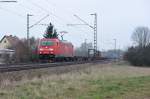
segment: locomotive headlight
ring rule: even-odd
[[[51,48],[48,50],[52,51],[55,50]]]
[[[38,50],[42,51],[45,50],[41,48]]]

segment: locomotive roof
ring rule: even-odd
[[[57,41],[60,40],[56,38],[50,39],[52,38],[43,38],[40,40],[48,40]]]
[[[40,40],[48,40],[61,42],[71,44],[73,43],[66,41],[68,40],[62,40],[55,38],[52,39],[48,38],[44,38]]]

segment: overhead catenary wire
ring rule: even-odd
[[[47,15],[41,19],[34,24],[29,27],[30,28],[31,28],[36,25],[37,25],[42,21],[48,17],[50,15]]]
[[[67,20],[61,16],[59,16],[51,12],[46,8],[43,7],[45,6],[42,6],[39,4],[34,3],[34,2],[30,4],[36,7],[34,8],[37,8],[37,10],[33,8],[32,7],[32,6],[27,7],[27,6],[22,3],[19,2],[18,4],[13,7],[18,6],[23,6],[21,7],[27,11],[25,12],[31,11],[31,15],[32,13],[35,17],[36,16],[35,14],[38,14],[38,12],[43,12],[44,13],[45,12],[47,14],[51,14],[56,20],[55,21],[61,24],[58,25],[61,25],[63,27],[68,27],[65,25],[72,22],[70,20],[69,22],[67,18]],[[25,15],[19,13],[24,13],[22,12],[17,13],[19,12],[14,11],[14,9],[6,8],[2,8],[2,10],[6,11],[12,14],[21,18],[23,22],[27,22],[25,21],[26,17],[26,13]],[[83,34],[85,34],[88,32],[86,31],[82,28],[80,28],[77,26],[76,26],[72,28],[76,28],[76,30],[80,32],[83,31]],[[70,13],[70,12],[63,8],[62,10],[66,10],[64,12],[70,16],[74,15]],[[31,19],[35,21],[35,18],[37,19],[37,17],[36,17],[33,18]],[[31,1],[27,0],[30,2],[33,2]],[[42,11],[38,11],[38,9],[40,10]],[[68,12],[71,14],[66,13]],[[49,0],[45,0],[47,1]],[[49,5],[48,7],[50,7]]]
[[[50,14],[56,18],[64,24],[62,25],[66,25],[67,23],[71,23],[69,21],[63,18],[62,18],[59,16],[51,12],[37,4],[31,1],[30,1],[27,3],[31,2],[30,3],[40,9],[48,14]],[[48,0],[45,1],[50,2]],[[51,2],[50,4],[52,5]],[[54,6],[54,5],[53,4],[53,6]],[[64,12],[65,12],[65,11],[64,10]],[[60,22],[59,21],[59,23],[60,23]]]
[[[70,18],[72,17],[73,18],[72,14],[73,16],[74,14],[75,13],[71,13],[68,9],[63,8],[63,9],[60,10],[64,10],[66,11],[62,11],[71,17]],[[56,5],[58,4],[55,4],[48,0],[44,0],[48,3],[45,4],[49,4],[53,6],[54,7],[58,6]],[[64,23],[68,23],[66,24],[70,23],[71,23],[71,22],[63,18],[63,21],[67,21]],[[62,19],[62,18],[61,17],[61,19]]]
[[[27,7],[27,3],[25,6],[24,3],[26,2],[20,2],[16,4],[27,11],[24,12],[27,13],[25,14],[30,13],[35,16],[37,17],[33,17],[32,20],[35,21],[39,20],[40,17],[43,17],[43,14],[47,14],[48,13],[43,13],[45,12],[39,14],[39,11],[34,9],[34,8],[28,5]],[[32,6],[33,6],[33,5],[32,4]],[[41,12],[41,11],[40,10],[40,12]]]
[[[58,24],[59,22],[59,26],[60,25],[64,28],[66,26],[67,22],[65,21],[64,20],[64,19],[58,16],[51,12],[39,5],[31,1],[30,1],[32,5],[45,12],[48,14],[49,14],[56,18],[55,22],[56,21]],[[28,3],[29,3],[29,2],[28,1]]]
[[[30,0],[28,0],[31,4],[35,6],[39,9],[42,9],[40,10],[47,12],[45,13],[50,14],[54,16],[59,17],[57,16],[46,9],[35,3]]]
[[[68,9],[63,8],[60,10],[66,10],[62,12],[66,13],[68,16],[71,16],[69,17],[73,19],[73,15],[76,15],[73,13]],[[58,7],[56,6],[58,5],[53,2],[48,0],[44,0],[48,3],[45,4],[49,4],[54,7]],[[88,31],[85,31],[85,28],[84,30],[78,27],[79,26],[75,26],[72,28],[78,29],[76,30],[81,31],[85,33]],[[69,21],[64,22],[66,23],[68,23],[64,25],[66,25],[69,23],[73,23]],[[45,23],[44,26],[46,26]],[[49,6],[48,5],[48,7],[49,7]]]
[[[33,4],[31,5],[33,5],[38,8],[47,13],[49,13],[55,17],[56,18],[60,20],[58,21],[59,20],[55,20],[60,23],[59,21],[63,22],[61,23],[64,28],[64,24],[65,26],[67,22],[68,24],[69,21],[63,19],[65,18],[61,18],[61,17],[56,15],[52,13],[46,9],[35,3],[29,0],[27,0]],[[12,10],[4,8],[1,7],[1,9],[6,11],[19,17],[23,19],[27,18],[26,17],[26,16]],[[19,2],[18,5],[23,7],[25,9],[29,11],[33,11],[34,10],[28,7],[24,7],[26,6],[24,5]],[[54,6],[57,4],[48,3]],[[45,0],[45,1],[50,2],[49,0]],[[66,12],[65,10],[64,12]],[[68,12],[68,11],[67,10],[67,12]],[[78,27],[78,29],[79,29],[79,28]],[[82,31],[83,31],[83,30],[82,29]]]
[[[7,3],[16,3],[18,1],[14,0],[0,0],[0,2]]]
[[[45,0],[47,3],[46,4],[49,4],[52,5],[53,7],[55,7],[54,9],[57,7],[57,4],[55,4],[48,0]],[[72,13],[70,13],[68,10],[65,9],[64,7],[63,9],[61,8],[62,10],[65,10],[65,11],[63,11],[64,13],[68,14],[69,16],[72,17]],[[64,19],[64,18],[63,19],[64,21],[66,21],[66,23],[70,22],[67,19]],[[70,14],[68,14],[69,12]],[[59,16],[58,17],[60,18]],[[48,6],[49,7],[49,6]],[[67,12],[68,12],[68,13]],[[70,14],[71,14],[71,15]],[[61,19],[62,19],[62,18]]]
[[[64,23],[65,23],[65,26],[69,21],[63,18],[62,18],[59,16],[51,12],[39,5],[35,3],[30,0],[28,0],[29,2],[27,3],[31,2],[30,3],[39,9],[47,13],[48,14],[50,14],[58,19]],[[50,4],[54,6],[54,4],[48,3]],[[46,0],[44,1],[51,2],[47,0]],[[64,12],[65,12],[65,11],[64,10]]]
[[[57,19],[55,21],[61,24],[58,24],[62,26],[62,27],[66,26],[67,23],[71,23],[69,21],[65,19],[60,17],[61,16],[58,16],[55,14],[49,11],[45,8],[39,4],[36,3],[30,0],[27,0],[30,2],[26,2],[36,7],[43,12],[44,12],[51,15]],[[80,28],[79,28],[76,26],[75,28],[80,31],[84,31],[82,32],[86,33],[86,31]],[[31,8],[23,7],[29,11],[32,10],[33,11]],[[66,10],[67,11],[63,11],[69,15],[67,12],[69,12],[70,14],[70,12]],[[50,4],[54,6],[52,3],[48,3]],[[46,1],[50,2],[51,1],[45,0]],[[22,3],[21,5],[23,5]],[[49,7],[49,6],[48,5],[48,7]],[[37,10],[36,9],[36,11],[37,11]],[[73,14],[72,13],[72,15],[73,15]],[[60,21],[61,21],[61,22],[60,23]]]
[[[61,24],[63,24],[63,27],[66,23],[64,25],[64,19],[63,19],[60,17],[51,12],[37,4],[33,2],[28,0],[29,1],[28,4],[30,2],[32,5],[45,12],[48,14],[52,15],[53,16],[58,19],[58,20],[62,22]],[[59,23],[60,23],[60,22],[59,21]]]
[[[44,12],[48,12],[46,13],[49,14],[48,11],[45,11],[45,9],[43,8],[34,3],[34,6],[39,8],[39,6],[41,11],[42,10],[43,11],[44,10]],[[32,26],[34,25],[30,26],[31,29]],[[38,25],[37,22],[36,25]],[[32,4],[33,6],[33,3]]]
[[[17,16],[21,18],[21,19],[25,19],[25,16],[19,13],[9,9],[3,8],[5,7],[0,7],[0,9],[12,14]]]
[[[33,14],[33,9],[26,6],[21,3],[17,4],[24,9],[26,9],[27,13],[28,11],[32,11]],[[38,10],[37,12],[39,12]],[[34,13],[35,13],[35,12],[34,11]]]

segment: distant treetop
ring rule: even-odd
[[[51,24],[53,23],[50,23],[46,30],[46,31],[44,35],[43,34],[44,38],[58,38],[58,34],[56,29],[54,29],[54,25]]]

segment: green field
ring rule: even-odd
[[[77,70],[64,74],[44,76],[39,79],[35,78],[31,80],[27,80],[20,83],[14,84],[5,87],[0,89],[0,99],[150,99],[150,68],[146,67],[141,68],[139,67],[134,67],[122,64],[116,64],[112,63],[110,64],[106,64],[98,65],[100,64],[95,65],[89,64],[87,64],[92,66],[85,69],[79,70]]]

